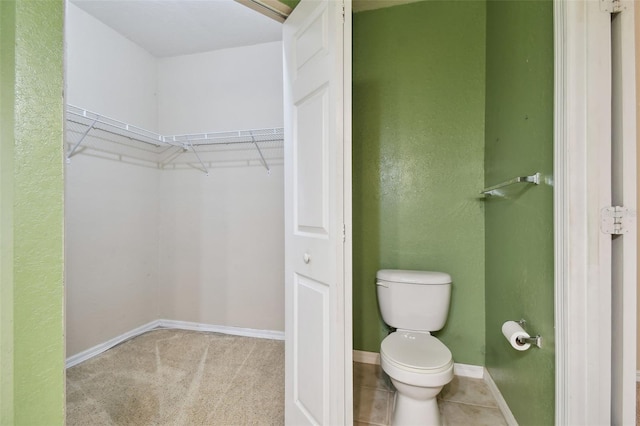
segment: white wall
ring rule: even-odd
[[[65,214],[66,284],[66,319],[67,355],[70,356],[158,318],[157,282],[158,264],[158,190],[160,171],[76,154],[66,169]],[[143,50],[73,5],[67,2],[67,79],[66,102],[90,110],[152,129],[157,127],[156,85],[157,68],[155,59]]]
[[[284,198],[283,167],[272,163],[270,176],[263,167],[224,167],[211,169],[209,175],[192,170],[166,170],[161,179],[160,289],[160,316],[164,318],[220,325],[284,331]],[[247,129],[266,127],[283,127],[282,84],[282,45],[278,42],[179,57],[162,59],[159,63],[159,114],[161,131],[168,134]]]
[[[193,170],[166,171],[162,177],[160,249],[160,314],[162,318],[210,324],[269,330],[284,330],[284,285],[283,166],[274,166],[270,176],[261,167],[219,168],[210,170],[209,177]]]
[[[191,133],[276,127],[283,127],[282,52],[282,42],[272,42],[252,46],[214,51],[206,53],[159,59],[158,96],[158,108],[160,132],[164,134]]]
[[[270,176],[262,167],[242,166],[213,168],[208,176],[196,169],[160,170],[77,154],[67,168],[66,191],[66,288],[67,356],[71,356],[157,318],[278,331],[284,329],[283,254],[283,174],[281,164],[272,164]],[[67,103],[165,134],[231,130],[282,126],[282,51],[280,42],[172,58],[157,59],[69,2],[67,21]]]
[[[158,126],[157,103],[157,59],[143,49],[71,3],[67,2],[66,32],[67,74],[66,102],[73,105],[153,131],[157,131]]]
[[[158,318],[157,284],[158,280],[158,197],[159,170],[80,155],[76,155],[66,171],[65,213],[66,281],[66,320],[67,356],[75,354]]]

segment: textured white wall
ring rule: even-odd
[[[65,23],[67,64],[67,87],[65,95],[67,103],[154,131],[158,129],[157,100],[157,60],[143,49],[80,9],[71,2],[67,2],[67,19]]]
[[[66,192],[67,356],[71,356],[157,318],[269,330],[284,330],[283,255],[283,166],[273,164],[271,176],[261,167],[229,167],[212,169],[209,177],[197,170],[158,170],[80,155],[75,155],[67,169]],[[67,102],[111,117],[166,134],[243,129],[282,126],[282,59],[280,42],[158,60],[70,3],[67,22]]]
[[[159,171],[152,169],[76,154],[66,172],[65,213],[66,282],[66,320],[67,356],[75,354],[158,318],[157,284],[158,280],[158,183]]]
[[[209,176],[190,170],[168,171],[162,174],[161,209],[159,294],[160,298],[160,314],[162,318],[210,324],[269,330],[284,330],[284,305],[283,166],[274,166],[270,176],[261,167],[219,168],[210,170]]]
[[[158,318],[157,278],[158,270],[158,188],[160,171],[76,154],[66,170],[65,207],[66,293],[66,319],[67,355],[70,356]],[[67,2],[67,80],[66,101],[77,106],[152,129],[157,127],[157,102],[155,97],[157,70],[155,59],[143,50],[76,7]]]
[[[160,59],[158,75],[158,110],[160,131],[164,134],[235,130],[258,128],[283,127],[282,55],[282,42],[272,42],[252,46],[214,51],[205,53]]]
[[[162,318],[230,326],[270,330],[284,330],[284,209],[284,186],[282,165],[271,165],[271,176],[261,167],[245,167],[213,168],[209,176],[193,170],[166,170],[161,177],[160,286],[160,314]],[[283,126],[282,81],[282,44],[278,42],[193,55],[162,59],[159,63],[159,114],[161,132],[176,133],[235,130],[265,127],[279,127]]]

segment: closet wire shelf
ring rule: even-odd
[[[209,169],[216,167],[262,166],[270,173],[270,166],[283,163],[284,152],[283,147],[284,133],[283,128],[274,128],[188,134],[166,136],[68,104],[66,110],[66,158],[69,163],[72,157],[80,153],[87,155],[144,166],[163,169],[175,169],[194,168],[208,173]]]

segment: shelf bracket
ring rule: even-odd
[[[268,174],[270,175],[271,171],[266,161],[260,148],[257,143],[253,134],[252,132],[251,135],[252,142],[256,148],[260,156],[262,164],[266,169]]]
[[[187,143],[190,148],[198,160],[201,166],[202,166],[202,170],[206,173],[207,176],[209,176],[209,172],[207,168],[201,159],[198,153],[191,142],[187,139]]]
[[[504,182],[483,189],[480,193],[481,194],[490,196],[494,195],[493,192],[501,188],[515,184],[520,183],[531,183],[536,185],[540,185],[540,180],[541,174],[538,172],[532,175],[516,177]]]
[[[100,116],[97,116],[93,121],[87,128],[80,138],[75,144],[70,151],[66,156],[67,162],[70,162],[71,157],[72,157],[77,149],[84,140],[88,134],[94,127],[97,121],[99,120]]]

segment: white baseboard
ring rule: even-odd
[[[214,325],[190,322],[169,320],[156,320],[124,333],[109,340],[72,356],[66,359],[66,368],[69,368],[98,355],[115,346],[125,341],[149,331],[159,328],[214,332],[232,335],[279,340],[284,340],[285,336],[284,332],[278,331],[253,329]]]
[[[80,363],[98,355],[115,346],[127,340],[149,331],[159,326],[159,319],[146,324],[124,333],[109,340],[72,356],[66,359],[66,368],[69,368]]]
[[[165,328],[198,331],[216,332],[225,334],[249,337],[260,338],[275,340],[285,340],[285,334],[283,331],[265,330],[215,325],[191,322],[171,320],[159,320],[159,324],[158,327]]]
[[[498,407],[503,415],[509,426],[518,426],[517,422],[511,411],[495,383],[489,373],[485,367],[484,376],[484,380],[490,390],[498,405]]]
[[[355,362],[369,364],[373,364],[380,365],[380,357],[379,353],[375,352],[370,352],[357,350],[353,350],[353,361]]]
[[[485,370],[483,366],[455,363],[454,366],[454,375],[471,378],[480,379],[484,378]]]

